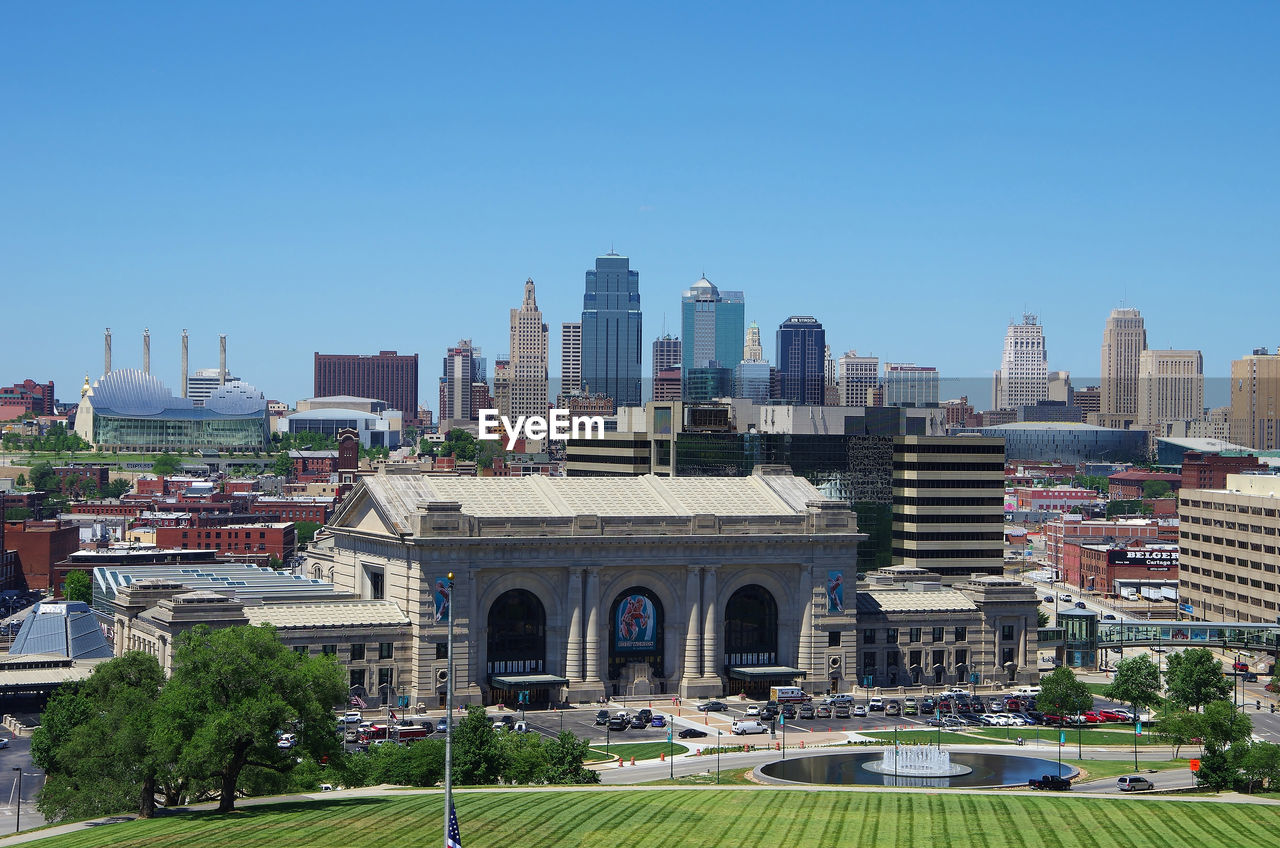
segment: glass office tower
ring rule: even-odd
[[[823,405],[825,377],[825,332],[821,323],[811,316],[792,316],[782,323],[777,332],[777,359],[780,376],[780,393],[782,399],[798,405]]]
[[[744,299],[741,291],[721,291],[704,277],[696,282],[682,297],[682,361],[685,400],[703,401],[732,392],[733,370],[742,359],[744,328]]]
[[[629,269],[629,258],[611,252],[596,258],[595,268],[586,272],[581,331],[581,380],[584,393],[609,395],[618,406],[638,406],[643,402],[641,386],[642,326],[638,272]]]

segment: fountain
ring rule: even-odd
[[[969,774],[973,769],[968,766],[951,762],[951,753],[932,746],[899,746],[885,750],[880,762],[872,761],[862,764],[863,769],[880,775],[898,775],[904,777],[945,777]]]

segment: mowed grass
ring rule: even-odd
[[[1063,759],[1063,763],[1088,771],[1085,780],[1102,779],[1135,773],[1132,759],[1118,760],[1079,760],[1073,759]],[[1189,769],[1189,764],[1186,759],[1178,760],[1139,760],[1139,769],[1143,773],[1151,769],[1162,771],[1172,769]]]
[[[677,755],[684,753],[689,750],[684,744],[674,743],[670,744],[664,741],[652,741],[654,742],[610,744],[607,756],[603,747],[592,748],[588,758],[588,762],[596,762],[617,757],[622,757],[628,760],[633,757],[637,760],[654,759],[661,754],[667,755],[673,752]]]
[[[739,848],[744,845],[784,845],[790,848],[825,848],[842,845],[893,846],[951,845],[1029,848],[1132,848],[1137,845],[1171,848],[1249,848],[1276,845],[1280,808],[1274,806],[961,793],[957,792],[865,793],[810,790],[634,790],[620,791],[479,791],[454,796],[463,846],[552,845],[591,848],[668,848],[673,842],[705,848]],[[278,848],[285,845],[331,848],[368,844],[384,848],[413,848],[440,843],[442,834],[442,796],[437,794],[391,798],[331,800],[252,807],[231,815],[196,813],[88,829],[42,842],[48,848],[150,848],[186,844],[209,848]]]

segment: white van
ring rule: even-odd
[[[1020,698],[1025,698],[1038,696],[1041,690],[1039,686],[1023,686],[1018,689],[1015,694]]]
[[[768,727],[759,721],[752,720],[741,720],[733,722],[731,732],[736,735],[757,734],[767,733]]]

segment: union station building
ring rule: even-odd
[[[750,477],[478,478],[385,473],[363,477],[308,553],[307,574],[356,599],[393,601],[408,618],[408,658],[398,657],[393,678],[377,680],[382,697],[436,706],[445,701],[449,621],[454,629],[455,698],[464,703],[514,703],[527,691],[529,703],[588,702],[607,695],[704,697],[744,693],[764,696],[772,685],[799,685],[812,692],[849,691],[857,684],[887,687],[1031,679],[1036,674],[1036,599],[1033,589],[999,576],[977,577],[943,589],[929,573],[911,567],[876,572],[865,590],[855,589],[858,534],[855,514],[785,468],[764,467]],[[907,643],[919,633],[918,650]]]

